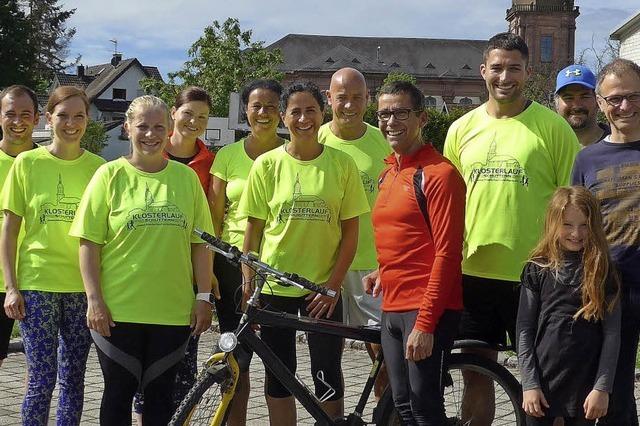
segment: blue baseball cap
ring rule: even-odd
[[[592,71],[588,67],[581,65],[573,65],[570,65],[559,72],[556,79],[556,87],[555,92],[556,94],[563,88],[571,84],[579,84],[595,91],[596,82],[596,78]]]

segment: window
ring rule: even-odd
[[[426,98],[425,96],[425,106],[428,107],[432,107],[430,108],[436,107],[436,101],[435,97],[431,96],[427,96]]]
[[[112,94],[112,99],[115,100],[126,100],[126,89],[120,89],[114,88]]]
[[[548,63],[552,62],[553,46],[553,37],[549,35],[543,35],[540,40],[540,61],[544,63]]]
[[[472,104],[472,100],[471,99],[467,97],[464,97],[460,99],[459,102],[460,105],[470,105]]]

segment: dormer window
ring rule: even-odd
[[[425,67],[427,69],[435,69],[435,67],[432,63],[428,63]]]
[[[328,63],[334,63],[335,61],[330,57],[328,57],[325,62]]]
[[[121,89],[113,88],[112,95],[112,99],[115,100],[126,100],[126,89]]]
[[[429,108],[433,108],[436,107],[437,102],[435,97],[431,96],[427,96],[426,98],[425,96],[425,106]]]
[[[461,68],[464,70],[471,70],[471,67],[467,64],[466,64]]]
[[[389,66],[394,68],[398,68],[401,66],[396,62],[394,62]]]
[[[360,62],[357,58],[353,58],[352,63],[354,63],[359,64]]]

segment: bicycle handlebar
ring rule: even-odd
[[[337,292],[331,289],[316,284],[294,273],[283,273],[260,261],[253,254],[244,254],[236,247],[208,233],[196,228],[193,232],[209,245],[212,250],[224,256],[231,261],[238,263],[243,263],[253,268],[261,270],[279,282],[286,285],[291,285],[302,288],[334,298],[337,296]]]

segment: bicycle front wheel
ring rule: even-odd
[[[463,371],[469,371],[486,377],[492,381],[495,391],[495,412],[491,425],[500,426],[525,426],[525,415],[521,408],[522,397],[520,384],[507,369],[496,363],[475,354],[452,353],[450,360],[448,373],[445,377],[444,402],[448,426],[461,426],[471,424],[475,424],[470,413],[465,413],[462,404],[464,392],[464,384]],[[401,425],[400,420],[393,404],[391,389],[387,388],[376,408],[376,425],[392,426]]]
[[[204,425],[222,424],[226,414],[220,410],[226,411],[226,404],[222,404],[226,393],[234,391],[229,389],[234,386],[232,373],[223,365],[220,369],[213,371],[206,369],[202,371],[195,383],[189,391],[177,409],[169,424],[172,426],[195,425]],[[220,418],[219,422],[213,421],[214,417]]]

